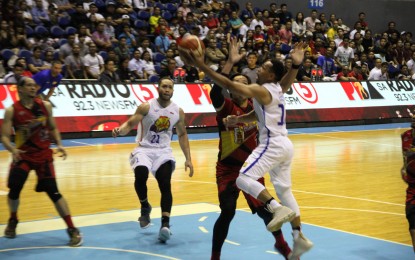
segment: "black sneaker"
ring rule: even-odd
[[[72,247],[78,247],[82,245],[83,241],[82,235],[79,230],[80,229],[74,228],[69,228],[68,227],[67,232],[70,238],[68,245]]]
[[[152,208],[150,204],[148,205],[150,206],[141,208],[141,215],[138,220],[140,223],[140,227],[144,229],[149,227],[151,222],[150,215]]]
[[[16,227],[18,223],[18,221],[19,220],[10,218],[8,222],[7,226],[5,230],[4,235],[7,238],[11,238],[11,239],[16,237]]]

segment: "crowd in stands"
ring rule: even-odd
[[[5,0],[0,2],[0,48],[1,52],[0,77],[7,83],[13,83],[21,75],[30,76],[50,67],[53,60],[60,60],[64,65],[63,73],[65,79],[86,79],[104,82],[145,80],[155,82],[162,76],[181,77],[187,82],[204,81],[209,80],[193,66],[184,64],[178,54],[178,45],[186,34],[196,35],[205,42],[206,50],[205,62],[214,70],[220,70],[227,58],[229,37],[240,38],[241,51],[246,57],[233,69],[249,76],[252,81],[256,81],[256,70],[266,59],[277,58],[284,62],[287,70],[292,64],[289,54],[291,48],[297,41],[306,41],[309,46],[297,77],[298,81],[322,80],[327,81],[383,80],[390,79],[415,80],[415,43],[410,32],[399,31],[394,21],[386,23],[384,32],[372,32],[363,12],[357,14],[354,25],[345,25],[341,18],[313,10],[306,14],[297,12],[286,4],[270,3],[268,9],[261,9],[248,2],[241,7],[236,0],[225,2],[217,0],[86,0],[82,1],[64,0]],[[321,74],[316,78],[316,70]]]

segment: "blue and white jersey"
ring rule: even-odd
[[[155,98],[149,101],[150,107],[148,113],[142,120],[138,125],[137,130],[137,134],[136,141],[139,145],[143,147],[164,148],[170,147],[173,132],[173,128],[180,119],[179,106],[173,102],[170,103],[170,105],[164,108],[158,103],[157,98]]]
[[[266,83],[261,86],[266,88],[270,93],[272,97],[271,103],[267,105],[261,105],[257,100],[253,99],[254,109],[258,120],[259,134],[259,139],[261,143],[267,142],[270,137],[281,136],[287,136],[286,121],[286,115],[284,94],[281,87],[279,83]]]

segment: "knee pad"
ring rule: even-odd
[[[9,176],[8,182],[8,186],[10,190],[8,196],[11,200],[16,200],[19,198],[21,190],[22,190],[25,182],[28,176],[28,172],[24,170],[19,168],[14,168],[16,169],[13,169]]]
[[[241,174],[240,174],[236,180],[236,184],[238,188],[244,191],[249,194],[255,198],[258,198],[258,195],[266,188],[262,184],[255,180],[245,175]]]
[[[48,178],[47,179],[43,179],[39,181],[37,186],[36,189],[37,192],[46,192],[49,197],[54,203],[58,201],[62,196],[59,192],[57,186],[56,179]]]

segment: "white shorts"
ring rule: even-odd
[[[265,142],[258,145],[247,159],[239,173],[248,176],[256,180],[264,176],[269,171],[271,181],[275,186],[276,184],[287,187],[291,187],[291,164],[294,152],[293,144],[287,136],[279,136],[270,138],[268,143]]]
[[[173,156],[171,147],[162,149],[158,148],[150,148],[137,146],[130,155],[130,163],[132,171],[138,166],[144,166],[148,168],[151,173],[152,171],[153,177],[161,165],[169,161],[172,161],[172,172],[175,168],[175,159]]]

